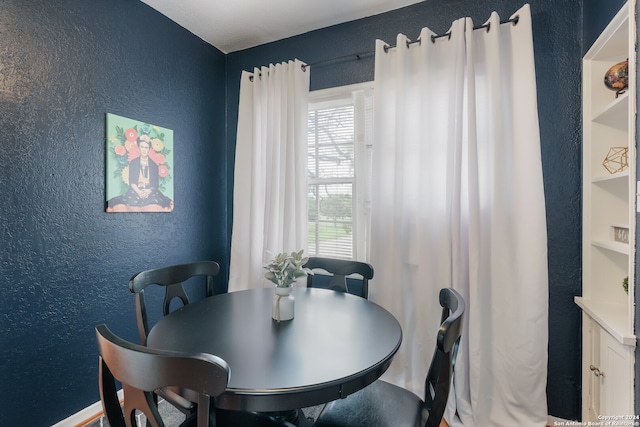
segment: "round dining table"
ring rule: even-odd
[[[295,316],[291,320],[279,322],[272,319],[273,288],[258,288],[215,295],[180,308],[159,320],[150,331],[147,343],[149,347],[167,350],[210,353],[224,359],[230,367],[230,377],[226,391],[215,400],[215,407],[222,409],[264,412],[288,411],[321,404],[344,397],[365,387],[377,379],[387,370],[402,341],[401,327],[393,315],[379,305],[358,296],[326,289],[308,288],[295,288],[292,294],[295,299]]]

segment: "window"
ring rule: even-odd
[[[372,122],[373,92],[370,84],[341,87],[312,92],[308,120],[308,253],[312,255],[351,259],[368,260],[367,240],[370,199],[371,126]]]

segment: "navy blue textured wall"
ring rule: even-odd
[[[217,259],[225,270],[228,263],[224,121],[224,55],[138,0],[2,0],[0,9],[0,265],[0,426],[50,425],[99,400],[97,388],[97,357],[93,327],[103,322],[128,339],[136,340],[134,300],[127,288],[128,279],[138,270],[199,259]],[[174,129],[174,168],[175,209],[172,213],[110,214],[104,213],[105,115],[109,112]]]
[[[538,98],[547,212],[549,257],[550,332],[548,390],[549,413],[560,418],[579,419],[581,407],[580,368],[580,312],[572,297],[581,294],[581,231],[581,196],[580,85],[582,34],[581,4],[571,0],[531,0],[538,92]],[[463,16],[471,16],[476,24],[484,22],[495,9],[504,20],[523,5],[523,0],[454,0],[448,1],[428,0],[418,4],[384,14],[324,29],[227,55],[228,119],[228,145],[234,147],[240,72],[255,67],[296,57],[310,64],[315,62],[363,51],[373,51],[375,38],[380,38],[394,45],[396,33],[402,32],[413,40],[425,26],[439,33],[445,33],[453,20]],[[311,90],[373,80],[373,56],[365,55],[359,60],[342,60],[311,67]],[[229,149],[229,164],[233,165],[233,151]]]
[[[582,53],[586,53],[591,46],[610,21],[626,2],[626,0],[592,0],[584,2],[583,23],[583,36],[584,40]]]

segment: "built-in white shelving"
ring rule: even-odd
[[[629,0],[610,23],[583,58],[583,252],[582,296],[575,297],[576,304],[583,310],[583,360],[582,365],[583,421],[601,421],[607,415],[633,414],[634,351],[636,340],[634,333],[634,282],[636,189],[635,66],[635,0]],[[604,74],[614,65],[629,58],[629,86],[625,92],[618,95],[604,85]],[[606,157],[626,149],[627,167],[612,174],[603,164]],[[624,291],[622,284],[626,280],[628,284],[628,293]]]

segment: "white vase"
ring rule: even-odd
[[[284,321],[294,319],[295,298],[291,294],[293,288],[290,286],[288,287],[276,287],[272,307],[272,318],[277,321]]]

